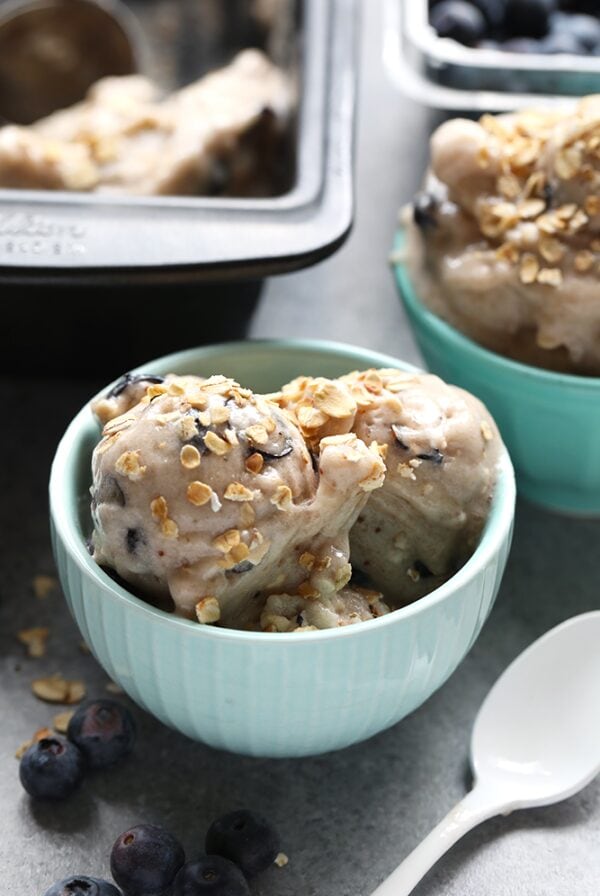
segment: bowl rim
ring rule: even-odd
[[[378,618],[364,621],[359,624],[307,632],[300,636],[295,632],[257,632],[203,625],[157,608],[136,596],[113,580],[90,556],[75,514],[68,512],[69,503],[62,500],[66,483],[76,492],[73,481],[76,465],[70,462],[82,450],[81,441],[90,424],[91,418],[88,401],[71,421],[58,444],[52,464],[49,485],[50,520],[56,536],[60,541],[69,563],[75,563],[82,577],[92,580],[96,587],[154,623],[178,628],[196,638],[207,638],[240,643],[260,643],[266,645],[300,645],[315,641],[359,637],[361,632],[373,632],[417,615],[444,601],[470,581],[487,566],[491,558],[511,539],[516,495],[514,470],[506,447],[502,443],[498,465],[498,477],[488,516],[479,542],[474,552],[462,567],[444,583],[422,598]],[[370,366],[393,367],[409,371],[421,368],[385,354],[336,341],[310,339],[252,339],[241,341],[229,341],[173,353],[143,364],[130,372],[138,373],[157,366],[174,370],[179,366],[234,350],[251,355],[269,349],[282,354],[292,351],[306,351],[353,358],[366,369]],[[96,394],[103,395],[110,384]]]
[[[543,381],[548,385],[560,385],[585,391],[600,389],[600,377],[563,373],[519,362],[483,347],[426,307],[418,296],[409,274],[405,259],[394,258],[394,253],[403,252],[406,247],[406,228],[402,226],[397,229],[394,241],[391,262],[400,294],[408,309],[414,313],[430,331],[440,338],[453,343],[461,352],[470,354],[489,366],[510,371],[514,375]]]

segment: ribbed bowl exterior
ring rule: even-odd
[[[521,364],[482,348],[428,310],[417,295],[404,264],[395,264],[395,276],[398,289],[418,343],[430,371],[478,396],[486,405],[496,420],[515,467],[519,494],[549,509],[580,515],[600,516],[600,377],[583,377],[558,373]],[[401,232],[396,240],[398,249],[404,244]]]
[[[446,584],[418,602],[379,619],[341,629],[302,634],[253,633],[202,626],[155,609],[122,589],[93,562],[85,549],[85,489],[89,482],[89,457],[95,434],[86,408],[74,420],[59,446],[53,467],[50,489],[53,546],[61,581],[70,609],[83,636],[102,667],[137,703],[166,724],[212,746],[253,756],[284,757],[311,755],[347,746],[389,727],[420,705],[447,679],[475,641],[496,597],[510,545],[514,504],[514,482],[509,457],[504,454],[491,514],[479,547],[467,564]],[[395,359],[328,343],[277,343],[246,343],[237,349],[248,360],[268,356],[278,385],[283,370],[339,373],[361,366],[404,366]],[[145,367],[151,371],[203,369],[187,353]],[[194,353],[200,362],[215,348]],[[235,375],[247,383],[251,377],[242,377],[239,363]]]

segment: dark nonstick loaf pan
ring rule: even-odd
[[[356,0],[295,0],[291,45],[284,51],[298,68],[299,107],[289,160],[289,187],[275,197],[255,199],[194,197],[133,197],[0,189],[0,282],[18,285],[138,285],[255,279],[312,264],[336,250],[351,228],[353,212],[353,131],[355,107],[357,12]],[[153,3],[146,0],[129,3],[151,35],[150,46],[161,47],[163,70],[168,55],[175,86],[228,59],[247,42],[238,20],[244,2],[221,0],[221,31],[200,27],[196,36],[184,21],[168,41],[156,29],[157,15],[152,20]],[[171,3],[181,16],[195,4],[195,13],[203,7],[194,0]]]

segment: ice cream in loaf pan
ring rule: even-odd
[[[0,129],[0,187],[9,188],[83,191],[108,194],[163,195],[215,195],[260,196],[273,194],[272,173],[295,107],[295,90],[291,79],[258,50],[245,50],[226,66],[166,97],[154,83],[139,75],[104,78],[91,87],[84,102],[53,114],[28,127],[7,125]]]

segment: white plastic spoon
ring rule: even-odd
[[[551,630],[527,648],[505,671],[490,691],[476,718],[471,741],[471,764],[474,776],[474,787],[374,892],[371,896],[407,896],[438,859],[460,838],[479,823],[499,814],[508,814],[516,809],[552,804],[573,795],[589,783],[600,771],[600,611],[594,611],[570,619]]]

